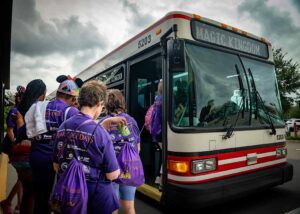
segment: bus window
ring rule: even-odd
[[[247,86],[247,81],[240,61],[237,55],[226,53],[219,51],[190,44],[186,44],[186,68],[185,72],[176,73],[172,72],[172,95],[173,105],[172,110],[174,126],[183,127],[219,128],[233,125],[241,108],[244,108],[241,102],[241,96],[240,91]],[[240,117],[237,121],[237,125],[248,125],[249,121],[249,112],[248,116]],[[245,100],[249,99],[247,93],[244,92]]]
[[[116,67],[107,71],[102,73],[95,77],[96,80],[99,80],[103,82],[107,85],[107,88],[112,89],[112,88],[121,90],[124,94],[125,93],[124,88],[124,79],[125,75],[124,70],[124,65],[123,65]]]
[[[276,77],[274,65],[266,63],[253,60],[248,58],[242,57],[242,60],[244,64],[246,69],[251,69],[256,87],[257,90],[261,96],[263,103],[261,102],[255,103],[255,95],[252,90],[253,97],[253,101],[252,103],[253,109],[252,113],[255,114],[257,111],[257,115],[254,115],[252,120],[251,125],[256,126],[261,125],[265,125],[269,124],[269,120],[268,116],[269,114],[275,126],[276,125],[284,125],[282,110],[277,82]],[[268,114],[265,114],[267,110]]]

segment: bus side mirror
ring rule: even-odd
[[[171,71],[180,72],[184,72],[185,70],[185,66],[184,47],[184,40],[180,39],[169,39],[167,43],[168,51],[169,69]]]

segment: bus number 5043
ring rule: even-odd
[[[151,35],[149,35],[145,37],[140,40],[139,40],[138,44],[138,48],[141,48],[145,46],[151,42]]]

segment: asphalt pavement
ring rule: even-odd
[[[186,214],[193,213],[197,213],[240,214],[269,214],[300,214],[300,141],[287,141],[288,155],[288,161],[294,165],[294,176],[292,181],[263,192],[223,204],[195,211],[166,209],[160,206],[157,202],[145,197],[141,194],[137,194],[135,205],[137,214],[150,214],[173,213],[182,213]],[[16,172],[12,166],[8,163],[7,180],[7,195],[15,183],[17,178]],[[15,198],[13,202],[13,208],[16,202]],[[121,209],[119,213],[123,213]]]

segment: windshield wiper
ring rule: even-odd
[[[271,132],[268,134],[272,135],[276,135],[276,130],[270,115],[268,111],[266,109],[262,99],[259,93],[256,89],[255,83],[254,80],[251,69],[249,68],[248,67],[248,72],[251,78],[251,80],[252,90],[254,91],[256,98],[256,110],[255,117],[257,120],[258,110],[258,104],[257,100],[259,100],[261,104],[264,107],[262,108],[264,112],[267,116],[269,121],[270,129],[271,127]]]
[[[226,130],[226,134],[223,136],[222,137],[223,139],[227,139],[231,137],[233,134],[233,132],[237,124],[237,122],[239,118],[240,112],[243,111],[244,111],[244,100],[243,98],[242,101],[239,107],[239,110],[234,123],[233,125],[231,124]],[[243,95],[242,95],[244,99],[244,93],[242,91]]]
[[[245,94],[244,96],[245,89],[243,85],[243,84],[239,69],[236,63],[235,66],[235,67],[238,78],[241,94],[242,98],[241,102],[239,106],[239,110],[237,116],[235,120],[234,125],[231,124],[226,130],[226,134],[221,138],[226,139],[227,139],[231,137],[233,134],[233,132],[237,124],[237,122],[239,118],[240,113],[242,110],[242,119],[244,116],[244,108]]]

